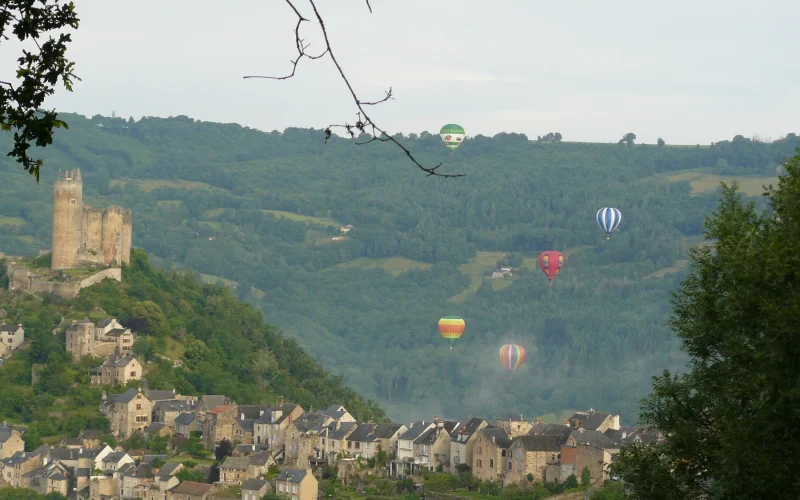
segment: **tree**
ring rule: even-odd
[[[231,442],[227,439],[223,439],[216,448],[215,453],[215,457],[218,462],[223,461],[225,457],[230,456],[233,450],[233,446]]]
[[[583,486],[587,486],[590,484],[591,480],[591,473],[588,467],[584,467],[581,473],[581,485]]]
[[[633,133],[627,133],[620,139],[619,144],[621,144],[625,143],[629,146],[633,145],[634,142],[637,136]]]
[[[664,499],[691,498],[707,493],[711,498],[791,498],[800,488],[800,438],[794,434],[794,419],[785,417],[800,407],[800,347],[796,342],[797,319],[800,309],[800,154],[786,163],[787,175],[780,178],[778,188],[768,188],[769,209],[757,214],[754,203],[744,204],[736,186],[725,186],[717,212],[706,219],[705,238],[715,242],[714,247],[696,247],[690,252],[693,271],[673,297],[673,316],[669,324],[683,343],[683,349],[690,357],[690,372],[677,377],[667,372],[653,380],[653,393],[642,402],[641,423],[658,429],[669,436],[661,446],[633,445],[624,448],[611,470],[629,485],[634,498]]]
[[[657,144],[660,148],[665,146],[665,142],[662,138],[658,138],[657,140]]]
[[[577,488],[578,484],[577,478],[574,473],[568,476],[564,482],[564,485],[566,489]]]
[[[42,43],[42,35],[67,28],[77,29],[79,21],[72,2],[62,2],[47,0],[3,0],[0,15],[0,41],[9,40],[12,33],[20,42],[33,41],[38,49],[33,51],[23,50],[22,56],[17,59],[16,84],[10,76],[0,83],[0,128],[7,132],[14,130],[14,147],[6,156],[11,156],[39,181],[40,168],[43,164],[42,160],[31,158],[28,152],[32,142],[37,146],[42,147],[52,144],[54,128],[68,128],[66,123],[59,119],[55,110],[49,111],[41,109],[46,98],[54,93],[59,80],[67,90],[72,91],[73,80],[81,80],[74,73],[74,63],[66,58],[67,45],[71,42],[71,34],[62,33],[56,38],[50,37]]]

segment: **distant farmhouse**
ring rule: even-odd
[[[67,171],[55,181],[54,194],[52,248],[49,266],[41,265],[43,259],[48,253],[40,251],[38,259],[6,256],[8,262],[9,290],[22,291],[30,293],[48,293],[67,298],[75,297],[81,289],[108,278],[122,281],[121,265],[130,263],[133,211],[115,206],[100,210],[84,204],[82,196],[82,181],[80,169]]]

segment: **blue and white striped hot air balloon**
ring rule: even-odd
[[[622,217],[620,211],[615,208],[606,207],[599,210],[596,215],[597,222],[607,235],[609,235],[616,229],[620,223]],[[610,235],[606,237],[610,240]]]

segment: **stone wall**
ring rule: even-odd
[[[9,263],[7,267],[7,274],[9,278],[9,290],[16,291],[22,291],[34,294],[49,294],[68,299],[76,297],[82,289],[108,278],[121,282],[122,278],[121,268],[111,268],[100,271],[80,281],[51,281],[39,275],[22,264]]]

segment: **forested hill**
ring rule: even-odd
[[[0,307],[8,316],[5,321],[22,323],[30,346],[7,360],[0,369],[0,420],[9,419],[31,425],[33,442],[25,444],[31,449],[36,447],[39,438],[66,434],[74,436],[83,428],[107,430],[107,421],[98,414],[101,390],[89,386],[88,369],[100,365],[100,359],[84,359],[78,367],[65,350],[65,325],[87,317],[96,322],[107,317],[118,318],[124,325],[135,326],[140,335],[133,348],[139,360],[148,362],[145,373],[150,389],[175,389],[181,394],[225,394],[240,404],[274,403],[280,395],[307,408],[320,408],[337,403],[343,404],[360,419],[383,419],[386,415],[381,408],[343,385],[340,378],[331,376],[293,340],[284,338],[275,327],[265,324],[261,313],[248,304],[240,302],[225,286],[201,283],[188,271],[165,271],[151,268],[144,250],[134,249],[129,267],[123,269],[123,283],[107,280],[83,290],[77,298],[68,300],[15,296],[4,289],[0,291]],[[35,385],[31,386],[31,372],[33,364],[45,364]],[[7,286],[4,264],[0,269],[0,284]],[[172,360],[184,361],[182,368],[174,368]]]
[[[221,280],[264,311],[267,321],[280,327],[347,383],[384,404],[393,418],[481,415],[512,412],[530,415],[584,406],[620,412],[629,423],[635,416],[639,398],[649,391],[651,374],[682,365],[682,356],[665,325],[670,312],[669,293],[684,275],[687,248],[701,242],[702,220],[715,206],[718,181],[740,178],[744,191],[757,196],[799,144],[795,135],[767,144],[740,137],[703,146],[556,143],[531,141],[519,134],[469,138],[451,157],[436,135],[424,133],[403,139],[412,152],[427,165],[444,161],[443,172],[468,174],[455,180],[427,177],[389,144],[359,146],[338,137],[324,144],[322,130],[291,129],[270,133],[185,118],[129,120],[65,115],[70,131],[58,131],[54,145],[40,152],[46,163],[39,186],[10,159],[0,158],[0,249],[25,254],[50,246],[52,184],[58,169],[81,168],[88,202],[98,205],[113,203],[134,209],[134,245],[145,248],[156,265],[186,267],[203,273],[204,280]],[[552,249],[564,251],[567,263],[550,288],[534,261],[540,251]],[[435,323],[444,315],[461,315],[467,322],[466,332],[451,352],[439,335]],[[496,354],[504,342],[517,342],[529,352],[524,365],[509,380]],[[624,216],[619,231],[607,241],[594,219],[597,209],[607,206],[619,208]],[[519,269],[512,278],[488,279],[483,275],[501,262]],[[338,228],[348,223],[356,228],[343,235]]]

